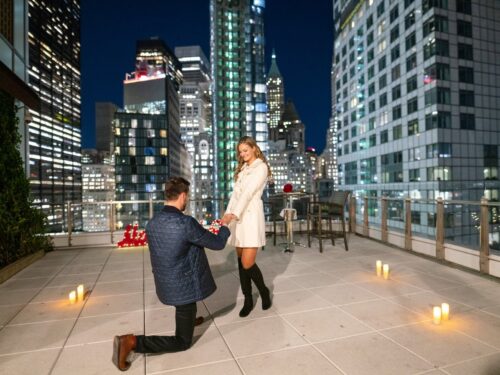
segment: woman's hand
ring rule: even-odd
[[[230,213],[225,213],[222,219],[220,220],[222,221],[224,225],[228,225],[231,221],[237,219],[237,218],[234,214]]]

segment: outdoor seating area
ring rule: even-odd
[[[294,253],[285,253],[269,239],[265,250],[260,253],[258,261],[273,296],[273,308],[263,312],[258,298],[254,309],[247,318],[239,318],[238,312],[243,302],[234,250],[227,248],[220,252],[207,251],[218,289],[211,297],[198,305],[198,312],[207,321],[195,329],[195,344],[185,352],[144,357],[137,355],[128,374],[363,374],[492,375],[500,372],[500,285],[498,279],[453,267],[351,233],[348,252],[340,240],[334,247],[329,240],[323,243],[323,253],[318,252],[318,239],[312,239],[312,248],[297,247]],[[156,297],[147,248],[92,247],[63,249],[51,252],[0,286],[0,372],[7,374],[120,374],[111,361],[113,336],[119,334],[172,334],[174,329],[174,309],[161,304]],[[433,307],[445,302],[450,305],[450,320],[433,324]],[[79,284],[84,284],[90,291],[83,302],[69,303],[67,294]],[[376,275],[375,264],[378,259],[391,266],[388,280]]]

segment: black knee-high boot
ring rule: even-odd
[[[246,270],[246,271],[257,287],[261,296],[262,302],[262,309],[265,310],[269,309],[271,307],[272,303],[270,296],[270,290],[266,287],[261,270],[255,263],[253,266]]]
[[[244,296],[244,307],[240,310],[239,315],[241,317],[245,317],[249,315],[253,308],[252,287],[250,275],[246,271],[243,267],[241,260],[241,258],[238,258],[238,264],[240,283],[242,292]]]

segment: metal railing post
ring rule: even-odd
[[[480,272],[482,273],[489,274],[489,222],[488,199],[482,196],[480,207]]]
[[[386,197],[382,197],[381,202],[381,240],[384,242],[388,242],[388,227],[387,223],[388,209],[388,202]]]
[[[409,198],[405,198],[405,249],[408,250],[412,250],[412,244],[411,213],[411,199]]]
[[[112,201],[110,205],[109,219],[110,225],[109,225],[111,241],[111,244],[114,244],[114,239],[115,221],[115,205]]]
[[[363,218],[363,235],[367,237],[369,237],[369,224],[368,205],[368,198],[366,195],[363,199],[364,203]]]
[[[350,200],[349,209],[349,229],[351,233],[356,233],[356,197],[353,195]]]
[[[444,231],[444,202],[442,198],[438,196],[436,206],[436,233],[435,231],[436,237],[436,258],[441,260],[445,260],[444,239],[445,236]]]
[[[73,227],[72,218],[71,206],[71,202],[68,202],[67,205],[67,218],[68,236],[68,247],[71,247],[72,245],[72,231]]]
[[[149,198],[149,219],[151,220],[153,217],[153,202],[152,198]]]

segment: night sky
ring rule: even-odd
[[[134,2],[113,0],[83,0],[81,4],[81,27],[82,117],[83,148],[95,147],[95,101],[110,101],[121,107],[123,103],[122,82],[127,72],[133,72],[134,66],[136,40],[157,36],[173,49],[177,46],[200,45],[210,59],[209,38],[209,0],[154,0]],[[299,114],[306,127],[306,146],[315,148],[321,153],[325,145],[325,140],[331,108],[330,75],[333,39],[332,0],[301,1],[297,0],[267,0],[265,12],[266,56],[266,73],[269,69],[272,48],[276,50],[278,66],[284,78],[286,99],[293,99]]]

